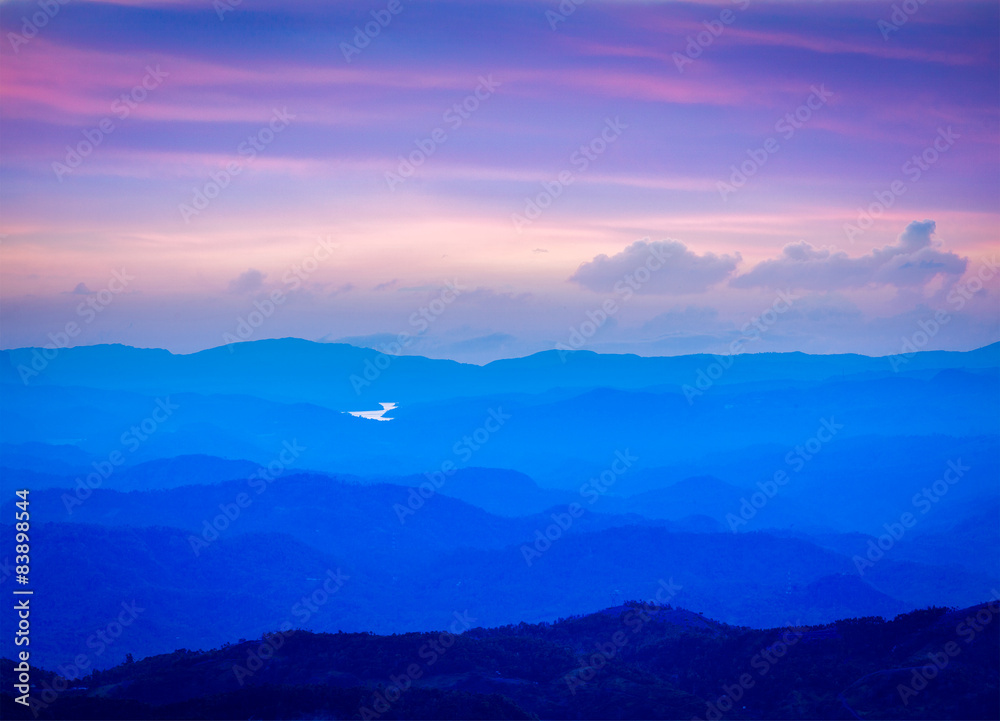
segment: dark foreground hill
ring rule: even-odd
[[[319,634],[289,629],[206,652],[183,649],[93,673],[70,683],[43,670],[34,670],[34,710],[18,705],[10,693],[14,662],[2,659],[3,690],[0,697],[3,718],[77,719],[278,719],[301,718],[421,719],[538,718],[567,719],[759,719],[763,718],[996,719],[1000,714],[998,693],[1000,606],[995,602],[962,610],[928,609],[898,616],[893,620],[863,618],[810,627],[795,625],[765,631],[734,627],[668,606],[632,602],[595,614],[544,624],[469,629],[466,620],[457,617],[450,630],[437,633],[378,636],[370,634]]]

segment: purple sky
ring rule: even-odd
[[[752,333],[745,351],[896,353],[934,317],[947,318],[921,348],[971,349],[1000,339],[995,256],[998,246],[998,10],[995,2],[909,0],[912,15],[893,16],[893,2],[530,2],[310,2],[265,0],[53,1],[48,13],[36,2],[0,2],[0,160],[0,293],[3,348],[51,344],[74,322],[73,345],[115,342],[190,352],[240,338],[300,337],[378,346],[405,331],[413,336],[405,352],[479,362],[565,346],[651,355],[727,351],[733,340]]]

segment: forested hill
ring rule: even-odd
[[[795,626],[760,631],[730,626],[682,609],[632,602],[594,614],[535,625],[523,624],[490,629],[468,628],[470,620],[457,614],[451,628],[442,632],[384,636],[350,633],[324,634],[287,630],[209,651],[181,650],[128,663],[68,682],[35,669],[33,696],[44,703],[35,707],[39,719],[226,719],[355,718],[369,719],[504,718],[602,719],[619,718],[709,719],[856,718],[996,719],[1000,703],[997,687],[1000,608],[995,602],[961,610],[937,608],[915,611],[888,621],[878,618],[847,619],[822,626]],[[3,718],[34,718],[32,711],[16,704],[10,693],[14,663],[3,659]]]

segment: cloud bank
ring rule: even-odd
[[[816,247],[805,241],[785,245],[780,258],[760,262],[748,272],[731,280],[730,285],[737,288],[767,287],[774,288],[791,288],[824,291],[854,288],[877,285],[891,285],[910,288],[923,286],[940,274],[956,279],[966,271],[967,259],[950,252],[939,250],[940,245],[932,240],[936,225],[933,220],[911,222],[894,244],[875,249],[869,254],[856,258],[849,257],[845,252]]]
[[[595,292],[612,292],[620,282],[635,275],[641,267],[649,270],[649,278],[635,289],[637,293],[672,295],[699,293],[720,282],[733,273],[741,258],[739,253],[720,255],[709,253],[701,255],[691,251],[680,241],[668,240],[651,242],[641,240],[633,243],[614,256],[602,254],[581,265],[569,280]]]

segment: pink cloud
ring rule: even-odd
[[[358,86],[387,89],[423,90],[432,89],[470,90],[468,71],[440,71],[414,68],[386,70],[367,68],[298,66],[234,67],[161,54],[124,55],[58,45],[39,38],[24,55],[8,58],[0,84],[5,101],[1,112],[5,117],[38,119],[61,124],[79,124],[81,117],[99,118],[110,114],[114,100],[140,83],[151,65],[168,74],[162,85],[141,104],[141,112],[147,119],[216,122],[259,120],[262,106],[260,89],[283,88],[283,95],[296,97],[301,112],[308,112],[312,122],[339,123],[360,123],[379,117],[378,111],[354,111],[351,104],[343,103],[331,108],[331,96],[306,95],[300,91],[315,88],[344,93]],[[287,93],[288,88],[298,89],[299,93]]]

